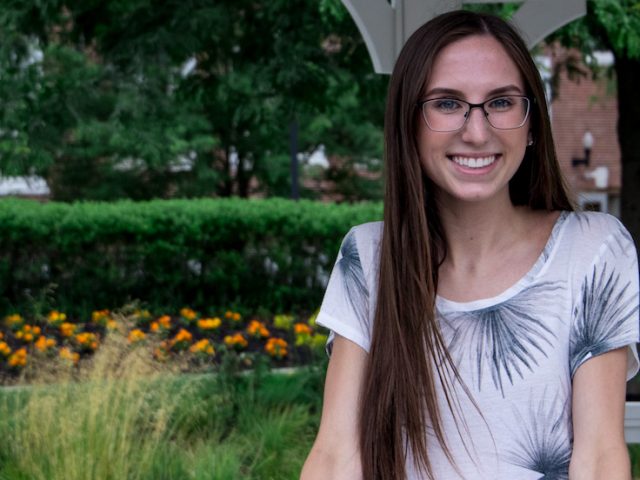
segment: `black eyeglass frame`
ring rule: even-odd
[[[514,130],[522,127],[526,122],[531,111],[531,104],[536,102],[534,98],[533,102],[527,95],[500,95],[486,100],[481,103],[471,103],[460,99],[448,97],[442,97],[423,100],[416,102],[416,106],[421,109],[421,115],[428,128],[434,132],[443,133],[455,132],[461,130],[466,124],[470,116],[471,110],[475,108],[480,108],[482,111],[490,126],[498,130]],[[461,126],[456,129],[450,130],[437,130],[431,127],[428,122],[424,110],[424,105],[429,102],[435,101],[437,100],[450,100],[466,104],[468,108],[465,114],[465,119]],[[522,123],[515,127],[503,128],[494,126],[490,119],[490,114],[485,109],[485,105],[490,102],[502,98],[508,98],[506,97],[526,99],[527,104],[526,111]]]

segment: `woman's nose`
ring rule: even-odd
[[[489,138],[491,127],[486,116],[486,114],[482,108],[474,108],[469,111],[467,119],[463,127],[462,136],[463,140],[473,143],[483,143]]]

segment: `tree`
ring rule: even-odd
[[[70,200],[77,198],[103,199],[123,197],[144,198],[151,196],[166,196],[170,187],[166,169],[181,155],[210,148],[213,142],[206,119],[193,113],[168,87],[176,76],[175,68],[147,74],[155,65],[148,66],[147,71],[137,77],[124,74],[105,62],[92,47],[68,41],[69,28],[61,29],[55,26],[68,24],[68,18],[63,15],[53,16],[50,25],[42,26],[37,14],[29,31],[18,19],[30,12],[6,9],[0,18],[5,35],[12,39],[0,53],[2,75],[0,79],[0,97],[5,107],[1,121],[4,134],[0,139],[0,167],[5,174],[38,173],[48,178],[55,199]],[[42,14],[49,12],[44,5]]]
[[[13,3],[0,14],[0,27],[16,40],[3,50],[2,65],[15,64],[0,86],[0,98],[8,101],[18,85],[23,95],[15,109],[20,115],[5,114],[1,125],[4,131],[18,132],[19,142],[14,139],[0,140],[0,170],[7,172],[23,172],[30,167],[65,186],[69,198],[91,198],[119,191],[116,196],[143,198],[151,196],[217,194],[246,196],[255,191],[283,196],[289,193],[288,127],[293,120],[300,122],[303,150],[312,151],[319,142],[340,147],[339,154],[364,160],[380,155],[379,136],[386,79],[373,76],[364,44],[340,0],[309,2],[302,0],[247,1],[234,0],[174,2],[127,1],[46,0],[35,3]],[[43,61],[27,62],[30,44],[43,51]],[[177,158],[193,164],[192,170],[178,174],[174,171]],[[33,119],[38,119],[41,130],[33,129]]]

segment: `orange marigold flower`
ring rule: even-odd
[[[150,324],[150,329],[152,332],[156,332],[159,330],[169,330],[171,327],[171,317],[167,315],[164,315],[160,317],[155,321]]]
[[[218,328],[221,324],[221,319],[217,317],[213,318],[206,318],[198,320],[197,325],[199,329],[204,330],[212,330]]]
[[[110,312],[107,308],[102,310],[97,310],[92,312],[92,321],[94,324],[98,324],[103,326],[107,326],[106,325],[110,318]]]
[[[280,359],[284,358],[288,353],[287,349],[288,345],[284,339],[278,338],[270,338],[267,342],[265,349],[269,355],[275,358]]]
[[[11,349],[7,343],[3,341],[0,341],[0,354],[6,357],[10,354],[12,350]]]
[[[203,339],[193,344],[188,350],[193,353],[198,353],[205,354],[210,356],[215,354],[215,351],[213,347],[210,343],[208,339]]]
[[[134,316],[136,320],[140,321],[149,320],[151,317],[151,313],[147,310],[137,310],[139,309],[135,310],[133,317]]]
[[[62,323],[66,321],[67,317],[65,313],[62,313],[56,310],[53,310],[48,314],[47,319],[48,323],[52,325],[57,326],[61,325]]]
[[[182,350],[187,348],[190,343],[192,339],[192,334],[188,330],[184,329],[180,329],[178,332],[169,343],[169,347],[178,350]]]
[[[40,327],[28,325],[24,325],[15,333],[15,337],[23,342],[30,343],[34,340],[36,336],[40,335],[41,331]]]
[[[226,319],[229,319],[235,322],[237,322],[241,320],[241,316],[240,313],[231,311],[232,310],[227,310],[224,315]]]
[[[233,335],[228,335],[224,337],[224,343],[228,346],[237,349],[245,348],[249,345],[247,341],[241,333],[237,333]]]
[[[187,307],[180,309],[180,315],[184,318],[189,321],[192,321],[196,319],[197,315],[197,313],[193,310]]]
[[[24,322],[24,320],[22,316],[16,313],[16,314],[9,315],[5,317],[5,324],[10,328],[19,328]]]
[[[97,323],[98,323],[105,317],[109,316],[109,311],[108,309],[105,309],[101,310],[97,310],[92,312],[92,322]]]
[[[97,310],[92,312],[92,323],[105,327],[111,330],[114,330],[118,328],[118,322],[112,318],[110,310],[106,309],[101,310]]]
[[[265,338],[271,334],[265,326],[264,323],[257,320],[252,320],[247,328],[247,332],[248,334],[257,338]]]
[[[192,337],[192,335],[188,330],[184,329],[180,329],[179,331],[174,338],[175,342],[187,341],[191,341]]]
[[[128,337],[128,342],[133,344],[141,341],[145,339],[146,335],[145,334],[142,330],[138,329],[134,329],[129,332]]]
[[[27,351],[24,347],[17,350],[9,356],[8,361],[9,366],[14,367],[22,367],[26,366],[27,360]]]
[[[71,337],[74,333],[77,328],[77,325],[72,323],[66,322],[64,322],[59,326],[61,335],[65,337]]]
[[[64,359],[69,360],[73,363],[76,364],[78,363],[80,357],[79,353],[73,351],[67,347],[62,347],[59,352],[59,356]]]
[[[43,335],[42,334],[34,344],[35,348],[40,351],[42,352],[46,352],[47,351],[51,348],[55,346],[56,342],[56,340],[52,338],[48,338]]]
[[[302,334],[310,335],[312,332],[310,326],[304,323],[296,323],[294,326],[294,332],[299,335]]]
[[[95,334],[88,332],[84,332],[76,335],[75,338],[76,342],[82,347],[86,349],[92,350],[96,350],[98,346],[98,340]]]
[[[312,334],[312,330],[310,326],[304,323],[297,323],[294,325],[295,341],[296,346],[300,346],[310,344],[312,339],[311,334]]]

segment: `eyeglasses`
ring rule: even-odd
[[[424,120],[429,129],[436,132],[452,132],[461,129],[468,119],[473,108],[480,108],[492,127],[502,130],[516,129],[522,127],[526,121],[530,110],[530,100],[525,96],[511,95],[493,98],[477,104],[470,103],[463,100],[448,98],[431,99],[418,102],[417,106],[421,108]]]

